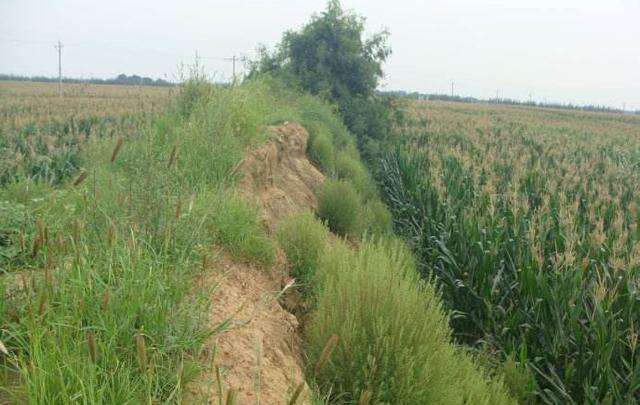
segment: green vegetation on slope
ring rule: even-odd
[[[200,317],[205,311],[207,290],[195,294],[190,291],[191,281],[198,274],[204,256],[212,254],[211,245],[218,245],[245,260],[270,263],[273,247],[250,204],[232,194],[236,168],[248,148],[266,140],[265,127],[288,119],[332,134],[344,146],[350,138],[328,105],[310,96],[298,94],[266,78],[225,90],[197,80],[188,83],[168,110],[139,126],[128,138],[96,140],[80,154],[80,163],[86,166],[73,183],[54,188],[36,177],[6,184],[0,191],[2,221],[0,247],[0,296],[0,339],[10,352],[9,361],[2,364],[0,379],[8,391],[1,396],[31,403],[68,403],[79,400],[89,403],[177,402],[195,366],[186,359],[197,353],[203,338],[214,331],[201,329]]]
[[[355,252],[340,244],[331,248],[324,257],[318,271],[318,290],[317,307],[308,330],[310,353],[313,361],[317,361],[321,354],[320,350],[333,335],[338,335],[339,342],[331,360],[315,377],[321,387],[342,394],[341,400],[346,403],[359,399],[364,391],[372,391],[372,403],[417,404],[447,404],[462,403],[485,404],[506,404],[511,402],[498,382],[490,382],[465,354],[451,344],[447,317],[432,286],[419,280],[411,255],[401,244],[394,241],[377,242],[365,241]]]
[[[293,216],[281,226],[281,243],[296,272],[313,287],[311,320],[306,329],[310,367],[310,375],[322,394],[328,396],[331,403],[351,403],[369,395],[371,403],[415,404],[429,403],[450,404],[460,403],[495,404],[512,403],[500,381],[486,376],[469,356],[451,343],[447,317],[431,284],[420,280],[411,253],[397,240],[364,241],[355,251],[341,241],[328,243],[325,228],[306,213]],[[332,355],[326,350],[333,345],[334,351]]]

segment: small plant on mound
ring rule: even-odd
[[[490,380],[473,362],[469,356],[452,345],[447,316],[433,287],[418,279],[413,259],[406,247],[396,240],[382,242],[364,242],[355,253],[343,244],[338,244],[327,251],[318,270],[319,292],[317,296],[317,307],[307,331],[312,365],[323,358],[324,346],[337,335],[338,341],[331,359],[323,359],[323,367],[314,373],[316,381],[323,391],[339,393],[344,403],[355,403],[364,395],[371,396],[371,403],[414,404],[504,404],[512,403],[499,380]]]
[[[329,231],[326,226],[317,220],[312,212],[304,212],[292,216],[285,221],[278,231],[278,240],[292,266],[291,271],[291,275],[299,280],[307,286],[313,281],[316,269],[327,244]],[[305,287],[305,291],[310,290]]]
[[[330,229],[340,235],[357,235],[361,227],[361,215],[363,207],[361,198],[355,190],[351,183],[343,180],[327,180],[322,186],[318,193],[318,213],[320,217],[326,221]]]
[[[341,151],[337,156],[335,162],[335,173],[338,178],[351,181],[353,185],[363,198],[367,200],[374,198],[377,193],[376,187],[365,166],[359,159],[355,151],[351,154],[345,151]]]
[[[258,220],[258,211],[241,198],[231,194],[225,193],[213,196],[211,203],[211,225],[215,241],[223,245],[235,255],[248,260],[269,264],[273,259],[273,246],[264,229]]]
[[[333,171],[335,155],[335,150],[330,136],[327,132],[319,131],[315,133],[310,141],[308,149],[310,155],[312,159],[324,172],[329,173]]]

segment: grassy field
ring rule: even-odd
[[[443,288],[445,305],[453,311],[452,324],[457,341],[485,348],[500,358],[513,358],[531,368],[538,401],[550,403],[637,403],[640,399],[640,231],[638,227],[640,188],[640,118],[636,116],[437,102],[411,102],[406,105],[407,122],[385,154],[377,174],[398,230],[406,237],[418,257],[424,277],[436,277]]]
[[[79,166],[78,153],[82,145],[93,140],[105,137],[128,137],[136,135],[138,129],[166,106],[171,94],[177,90],[169,88],[102,85],[64,84],[64,98],[59,98],[57,83],[0,82],[0,185],[26,177],[39,178],[50,183],[56,183],[77,173]]]

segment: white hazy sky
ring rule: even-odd
[[[368,17],[368,30],[376,31],[384,27],[390,29],[393,54],[386,66],[384,89],[450,93],[450,82],[455,81],[455,94],[486,98],[498,96],[526,100],[531,92],[534,100],[597,104],[640,109],[640,0],[568,0],[490,1],[460,0],[438,1],[396,0],[343,0],[343,6]],[[312,13],[323,9],[326,1],[314,0],[209,0],[128,0],[95,1],[81,0],[0,0],[0,73],[57,76],[57,54],[52,45],[59,39],[63,42],[63,75],[74,77],[112,77],[120,73],[177,79],[179,63],[194,64],[196,49],[207,72],[220,80],[231,76],[231,63],[222,59],[236,54],[251,57],[258,43],[274,46],[285,30],[300,28]]]

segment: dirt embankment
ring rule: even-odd
[[[214,327],[229,318],[233,320],[228,330],[211,338],[206,344],[204,352],[210,354],[211,359],[203,359],[205,370],[190,390],[196,395],[207,397],[209,403],[217,403],[218,393],[215,367],[219,367],[224,391],[232,389],[238,393],[238,404],[286,404],[299,384],[305,384],[302,343],[298,332],[298,320],[286,309],[295,306],[295,298],[289,296],[286,304],[280,293],[290,281],[284,255],[278,251],[273,268],[262,268],[241,263],[223,255],[213,265],[204,282],[217,287],[208,321]],[[301,125],[291,123],[269,128],[272,139],[249,154],[240,167],[242,177],[237,191],[258,207],[265,226],[272,235],[281,221],[295,211],[316,208],[315,190],[324,180],[324,175],[310,162],[305,153],[309,134]],[[309,388],[305,385],[303,397],[297,403],[308,403]]]
[[[259,207],[262,215],[263,222],[269,231],[273,232],[279,222],[294,212],[306,209],[315,209],[317,203],[314,190],[324,181],[325,176],[311,163],[306,154],[306,150],[309,134],[300,124],[291,123],[272,127],[267,130],[273,135],[272,139],[249,154],[242,164],[241,168],[243,176],[238,187],[239,192]]]

